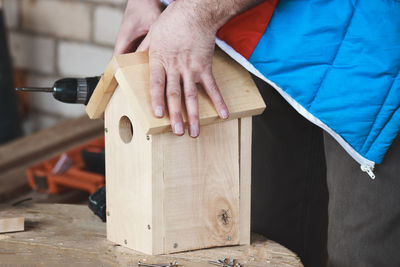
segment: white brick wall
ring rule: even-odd
[[[83,3],[70,1],[37,0],[23,0],[21,9],[22,17],[22,25],[23,29],[29,30],[37,33],[48,34],[55,36],[75,39],[80,40],[89,40],[91,31],[90,10],[89,5]]]
[[[105,6],[99,6],[95,9],[94,18],[94,40],[100,43],[111,45],[115,43],[120,24],[122,20],[123,13],[121,9]]]
[[[52,38],[35,36],[29,34],[25,34],[12,32],[9,36],[9,44],[14,66],[33,71],[38,72],[50,74],[54,73],[55,61],[55,42]]]
[[[112,56],[112,49],[91,45],[73,42],[61,42],[58,47],[58,67],[59,71],[62,76],[75,76],[79,77],[88,76],[96,76],[102,74],[110,60]]]
[[[53,126],[58,123],[64,120],[65,120],[65,118],[53,116],[52,114],[47,114],[35,112],[31,113],[28,119],[29,120],[24,121],[22,126],[25,134],[31,134],[40,130],[44,128],[47,128]]]
[[[18,11],[19,13],[18,6],[18,1],[16,0],[5,0],[4,3],[4,10],[6,25],[9,28],[16,28],[18,25]]]
[[[51,93],[29,93],[28,96],[30,100],[31,106],[33,109],[56,115],[54,116],[70,117],[74,117],[79,116],[85,114],[85,105],[63,103],[55,99]],[[30,86],[47,87],[52,87],[55,81],[61,77],[48,76],[32,74],[28,76],[27,82]]]
[[[52,86],[57,79],[64,77],[81,77],[99,75],[104,71],[111,57],[115,40],[127,0],[5,0],[6,25],[9,31],[9,44],[14,66],[27,71],[27,86]],[[79,104],[67,104],[56,101],[51,94],[41,93],[30,93],[28,96],[33,112],[24,124],[25,131],[30,132],[53,125],[64,118],[78,116],[84,114],[84,106]]]

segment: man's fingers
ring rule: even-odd
[[[165,82],[166,76],[164,67],[161,62],[157,59],[150,57],[149,63],[150,73],[150,93],[153,111],[155,116],[160,118],[164,116],[165,112],[165,105],[164,96]]]
[[[188,117],[189,133],[191,137],[195,137],[199,136],[200,130],[199,119],[198,100],[198,96],[196,84],[194,82],[191,76],[191,74],[187,74],[183,76],[184,89],[184,93],[185,101],[187,112]]]
[[[150,34],[147,34],[145,38],[142,41],[138,47],[136,51],[136,52],[140,52],[147,51],[149,50],[150,40]]]
[[[217,85],[214,77],[211,71],[208,72],[204,73],[203,73],[200,78],[200,82],[212,101],[219,115],[222,119],[227,119],[229,116],[229,112]]]
[[[173,132],[177,135],[184,135],[184,127],[181,110],[181,94],[180,81],[180,77],[179,73],[171,69],[167,75],[167,83],[166,92],[168,107],[169,114],[172,128]]]

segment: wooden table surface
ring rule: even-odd
[[[216,248],[157,256],[145,255],[112,243],[106,240],[106,225],[85,206],[81,205],[49,204],[39,204],[27,205],[22,204],[15,207],[0,207],[0,216],[12,215],[25,217],[25,231],[21,232],[0,234],[0,265],[20,267],[25,266],[33,267],[40,266],[128,266],[137,266],[138,259],[148,263],[166,263],[177,260],[180,266],[187,266],[200,267],[215,266],[206,263],[210,260],[214,260],[226,257],[238,259],[245,267],[294,266],[303,266],[297,256],[292,252],[280,245],[259,235],[252,235],[252,244],[248,246],[239,246]]]

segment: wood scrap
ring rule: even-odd
[[[24,231],[24,217],[14,217],[4,218],[0,217],[0,234],[3,233],[13,232]]]

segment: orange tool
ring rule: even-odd
[[[82,156],[83,152],[90,153],[104,153],[104,136],[99,138],[42,162],[31,167],[27,171],[28,182],[32,189],[44,193],[57,194],[70,189],[78,189],[93,194],[98,189],[104,185],[105,181],[104,175],[88,171],[85,165],[84,159]],[[104,164],[104,162],[100,162],[97,164]]]

